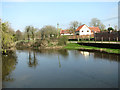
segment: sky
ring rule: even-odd
[[[109,25],[109,24],[113,27],[116,25],[118,25],[118,2],[13,2],[15,1],[11,2],[5,1],[7,2],[2,2],[2,15],[0,15],[3,21],[8,21],[11,25],[11,26],[15,31],[18,30],[24,31],[25,27],[29,25],[31,25],[39,29],[46,25],[51,25],[57,27],[57,23],[59,23],[59,28],[66,29],[70,27],[70,22],[75,21],[82,22],[80,23],[85,24],[89,26],[89,22],[90,22],[92,18],[96,18],[100,19],[102,23],[106,25],[106,29]]]

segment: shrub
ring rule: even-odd
[[[66,45],[68,40],[68,37],[66,36],[60,36],[58,39],[58,45]]]

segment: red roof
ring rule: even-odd
[[[70,32],[70,30],[62,30],[61,29],[60,34],[69,34]]]
[[[84,24],[80,26],[74,31],[78,31],[86,24]]]
[[[100,31],[99,27],[89,27],[89,28],[93,33],[93,31],[96,32],[100,32]]]
[[[95,34],[96,32],[100,32],[100,31],[99,27],[88,27],[91,31],[92,33],[94,30]],[[78,31],[86,24],[84,24],[80,26],[75,30]]]

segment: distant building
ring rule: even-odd
[[[75,34],[78,35],[91,35],[95,33],[99,33],[100,31],[99,27],[88,27],[88,26],[84,24],[80,26],[76,29]]]
[[[100,27],[88,27],[88,26],[84,24],[80,26],[75,30],[75,33],[74,33],[70,30],[62,30],[60,31],[60,35],[67,35],[69,39],[76,39],[81,38],[79,39],[84,38],[82,39],[87,38],[94,38],[94,35],[101,32],[99,28]]]
[[[69,30],[61,30],[60,33],[60,35],[74,35],[72,34],[74,33]]]
[[[92,34],[96,33],[100,33],[100,31],[99,27],[89,27],[89,29],[90,29]]]

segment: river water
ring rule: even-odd
[[[108,54],[97,52],[91,52],[76,50],[41,50],[37,51],[29,50],[16,50],[16,51],[12,53],[7,56],[2,56],[2,64],[3,62],[2,68],[2,72],[3,88],[117,88],[118,86],[118,64],[120,59],[119,55]]]

